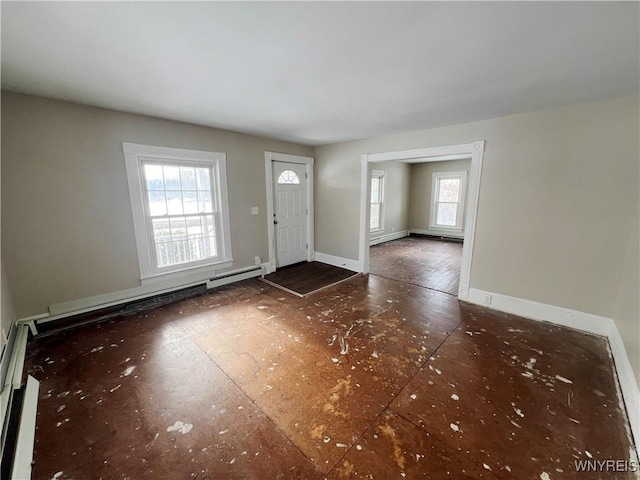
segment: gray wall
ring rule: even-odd
[[[407,163],[394,162],[386,162],[376,163],[373,168],[377,170],[385,171],[385,192],[384,196],[385,206],[384,231],[370,234],[372,239],[376,238],[408,229],[409,200],[410,184],[410,167]]]
[[[2,248],[1,237],[0,239],[0,352],[2,352],[11,327],[17,318],[15,312],[11,291],[2,259]],[[1,205],[1,194],[0,196],[0,207]]]
[[[0,284],[1,292],[0,303],[1,301],[0,312],[1,317],[0,322],[1,326],[0,345],[0,353],[5,345],[5,340],[9,333],[11,327],[16,319],[15,311],[13,305],[13,301],[7,278],[6,278],[4,266],[0,263]]]
[[[235,269],[253,265],[255,255],[268,259],[264,150],[311,156],[314,148],[226,131],[29,96],[2,92],[2,257],[12,289],[15,308],[19,317],[47,312],[49,305],[140,286],[137,255],[122,147],[122,141],[189,149],[226,152],[229,192],[231,232]],[[259,206],[260,215],[251,215],[250,206]]]
[[[620,285],[613,318],[616,320],[616,324],[621,335],[634,370],[639,387],[640,385],[640,341],[639,327],[640,317],[640,240],[639,225],[640,209],[638,205],[638,198],[636,198],[636,209],[635,220],[629,230],[628,240],[624,256],[623,268],[620,278]]]
[[[409,214],[409,228],[417,230],[428,230],[430,216],[432,189],[432,174],[438,172],[454,172],[467,171],[467,180],[465,192],[465,200],[467,197],[471,159],[464,160],[444,161],[411,164],[411,172]]]
[[[637,215],[639,140],[638,95],[568,106],[447,127],[316,147],[316,158],[318,182],[317,200],[316,249],[325,253],[351,259],[358,259],[360,154],[374,153],[466,143],[478,140],[486,140],[471,278],[471,287],[614,318],[621,329],[637,340],[640,333],[638,317],[616,317],[619,293],[621,273],[628,260],[626,255],[630,226]],[[633,361],[637,351],[628,339],[626,344]],[[636,373],[640,367],[634,362]]]

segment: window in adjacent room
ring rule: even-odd
[[[140,263],[141,279],[202,267],[221,269],[231,266],[231,255],[226,178],[226,157],[224,153],[195,151],[124,143],[123,148],[127,165],[137,247]]]
[[[377,170],[372,170],[371,187],[370,214],[370,231],[384,230],[384,187],[385,171]]]
[[[442,228],[462,231],[463,227],[464,207],[464,196],[466,180],[466,172],[434,172],[432,179],[432,194],[430,227]]]

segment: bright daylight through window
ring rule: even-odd
[[[373,170],[372,174],[371,183],[370,219],[370,229],[371,231],[383,229],[384,221],[383,215],[384,187],[384,179],[385,171]]]
[[[148,208],[153,239],[156,266],[159,268],[217,257],[218,253],[211,178],[213,173],[210,167],[198,167],[147,162],[143,162],[145,182],[148,198]]]
[[[464,193],[466,178],[466,172],[456,172],[452,173],[433,173],[433,192],[431,214],[431,227],[435,227],[462,230],[464,198]]]
[[[226,156],[222,153],[204,152],[130,144],[124,144],[134,217],[134,222],[142,279],[192,268],[214,265],[219,269],[230,265],[231,257],[226,186]]]
[[[280,175],[277,182],[279,184],[300,184],[300,180],[297,174],[291,170],[284,170]]]

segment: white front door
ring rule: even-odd
[[[306,181],[305,177],[306,165],[302,164],[273,161],[274,199],[274,224],[276,255],[276,264],[278,268],[307,260],[307,228]]]

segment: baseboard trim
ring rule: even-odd
[[[359,261],[345,258],[322,253],[315,251],[315,260],[319,262],[324,263],[335,266],[345,268],[345,269],[360,273],[363,269],[362,265]]]
[[[640,445],[640,393],[627,352],[624,347],[622,338],[613,320],[609,318],[556,306],[471,288],[468,297],[469,302],[500,311],[513,314],[534,320],[543,321],[606,337],[608,342],[619,382],[619,384],[631,427],[631,433],[636,446]],[[490,296],[490,305],[484,300]]]
[[[464,234],[457,233],[453,233],[445,230],[421,229],[410,229],[409,234],[427,235],[430,236],[450,238],[464,239]]]
[[[621,336],[613,320],[611,323],[611,330],[607,336],[612,356],[618,376],[621,392],[625,402],[633,436],[637,451],[640,444],[640,394],[631,363],[628,356]]]
[[[381,235],[370,239],[369,245],[372,246],[383,243],[402,238],[406,237],[410,234],[408,230],[404,230],[402,231],[396,232],[384,235]]]

